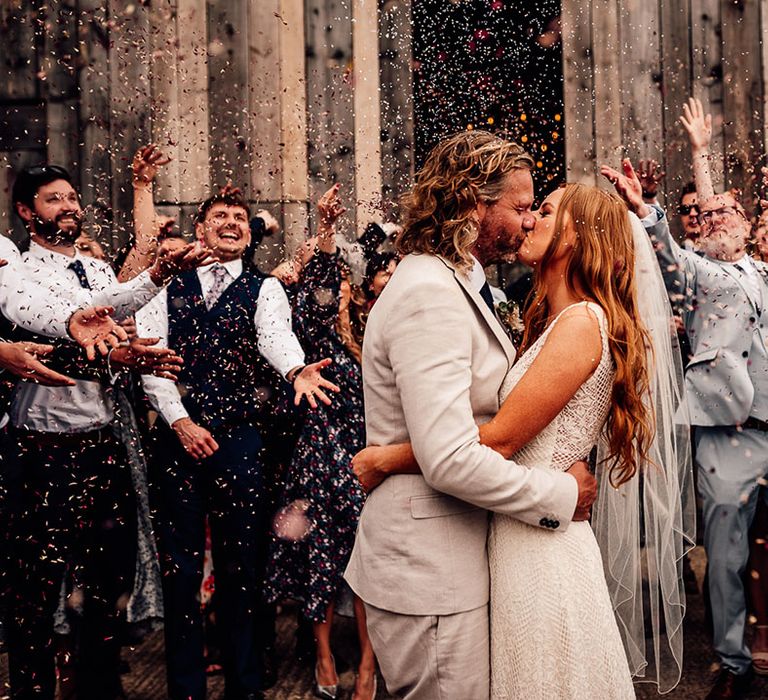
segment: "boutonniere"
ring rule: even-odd
[[[514,302],[508,301],[506,302],[498,302],[495,306],[496,315],[509,334],[514,338],[520,339],[524,331],[524,325],[519,306]]]

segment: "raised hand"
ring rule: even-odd
[[[159,340],[158,338],[135,338],[128,345],[123,345],[111,352],[110,361],[117,366],[127,368],[144,375],[152,375],[176,381],[183,362],[182,358],[172,349],[161,347],[154,347]]]
[[[347,211],[338,195],[341,186],[338,182],[325,192],[318,201],[317,205],[320,216],[320,220],[321,228],[332,228],[335,224],[338,218]]]
[[[103,355],[107,354],[110,348],[116,348],[124,341],[128,339],[126,331],[111,318],[111,313],[115,310],[111,307],[90,307],[76,311],[70,318],[68,324],[69,333],[74,340],[85,349],[88,359],[93,360],[97,350]]]
[[[760,190],[761,194],[760,199],[760,205],[763,210],[768,209],[768,199],[764,199],[764,197],[768,196],[768,167],[761,167],[761,181]],[[0,261],[1,264],[4,261]]]
[[[700,100],[696,98],[689,98],[687,103],[683,107],[683,114],[680,118],[680,121],[688,133],[692,149],[695,153],[709,150],[712,135],[712,119],[711,114],[704,114],[703,106]]]
[[[177,274],[216,262],[217,258],[213,255],[209,249],[197,243],[190,243],[175,251],[171,251],[164,255],[158,257],[150,270],[151,280],[160,287]]]
[[[270,234],[278,233],[280,227],[276,218],[266,209],[262,209],[257,212],[255,216],[260,218],[264,221],[265,231]]]
[[[663,179],[665,173],[660,167],[659,163],[653,159],[643,159],[639,161],[637,174],[641,184],[643,199],[648,203],[654,202],[657,198],[659,182]]]
[[[605,165],[601,166],[600,173],[612,183],[618,195],[626,202],[629,209],[642,218],[650,214],[650,209],[643,199],[642,186],[629,158],[623,158],[622,163],[622,172]]]
[[[186,452],[192,457],[197,460],[201,460],[212,455],[219,449],[219,445],[208,430],[193,422],[190,418],[186,417],[175,421],[172,426]]]
[[[336,393],[340,391],[339,387],[325,379],[321,374],[321,370],[333,363],[330,357],[306,366],[292,378],[295,395],[294,403],[298,406],[305,396],[312,410],[317,408],[316,397],[325,404],[330,405],[332,401],[322,389],[327,389]]]
[[[168,164],[172,159],[159,150],[156,144],[140,147],[134,156],[132,163],[132,177],[134,185],[148,184],[153,181],[157,173],[159,167]]]
[[[0,367],[25,380],[52,387],[71,386],[75,384],[74,380],[51,369],[42,363],[39,358],[46,356],[53,350],[53,346],[26,342],[0,342]]]

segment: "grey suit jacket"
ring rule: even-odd
[[[353,589],[365,602],[392,612],[419,615],[451,614],[483,606],[489,599],[489,577],[486,548],[489,510],[505,513],[537,527],[567,528],[577,503],[577,483],[569,474],[522,467],[480,444],[477,424],[487,421],[499,410],[498,389],[514,359],[515,350],[498,321],[465,277],[440,258],[427,255],[409,255],[400,264],[372,311],[367,324],[363,352],[363,373],[368,444],[384,445],[410,441],[423,475],[393,475],[370,494],[362,512],[353,552],[345,576]]]
[[[690,341],[692,356],[686,366],[686,388],[691,424],[701,426],[727,426],[741,424],[750,416],[756,391],[768,392],[768,374],[754,371],[759,366],[764,366],[766,357],[760,311],[751,299],[738,274],[731,266],[708,257],[681,248],[671,236],[666,216],[657,208],[660,218],[656,224],[646,227],[649,234],[655,240],[657,255],[671,299],[682,305],[684,325]],[[758,261],[752,261],[765,279],[768,266]],[[755,356],[754,334],[757,334],[759,356]]]

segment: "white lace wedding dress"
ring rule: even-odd
[[[573,522],[562,532],[533,527],[498,513],[493,518],[488,544],[491,578],[491,694],[493,699],[558,700],[621,700],[635,697],[628,664],[605,581],[600,551],[588,522]],[[587,306],[598,316],[602,337],[602,357],[593,375],[584,383],[559,415],[535,438],[514,456],[514,460],[526,466],[545,465],[564,472],[577,460],[585,458],[596,443],[609,410],[614,372],[608,343],[604,312],[591,302]],[[536,357],[558,317],[509,372],[501,388],[501,399],[505,399]]]

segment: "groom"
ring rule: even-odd
[[[534,226],[532,160],[519,146],[487,132],[467,130],[445,140],[432,150],[409,197],[400,251],[406,255],[370,314],[364,340],[363,369],[368,444],[384,445],[410,441],[423,475],[393,475],[371,493],[362,513],[346,579],[365,604],[369,634],[390,694],[409,699],[487,700],[489,693],[489,575],[486,547],[489,511],[504,513],[537,527],[563,531],[572,519],[587,519],[597,485],[582,461],[565,473],[521,467],[479,443],[477,424],[486,422],[499,410],[498,389],[515,358],[515,350],[496,317],[482,266],[510,258]]]

